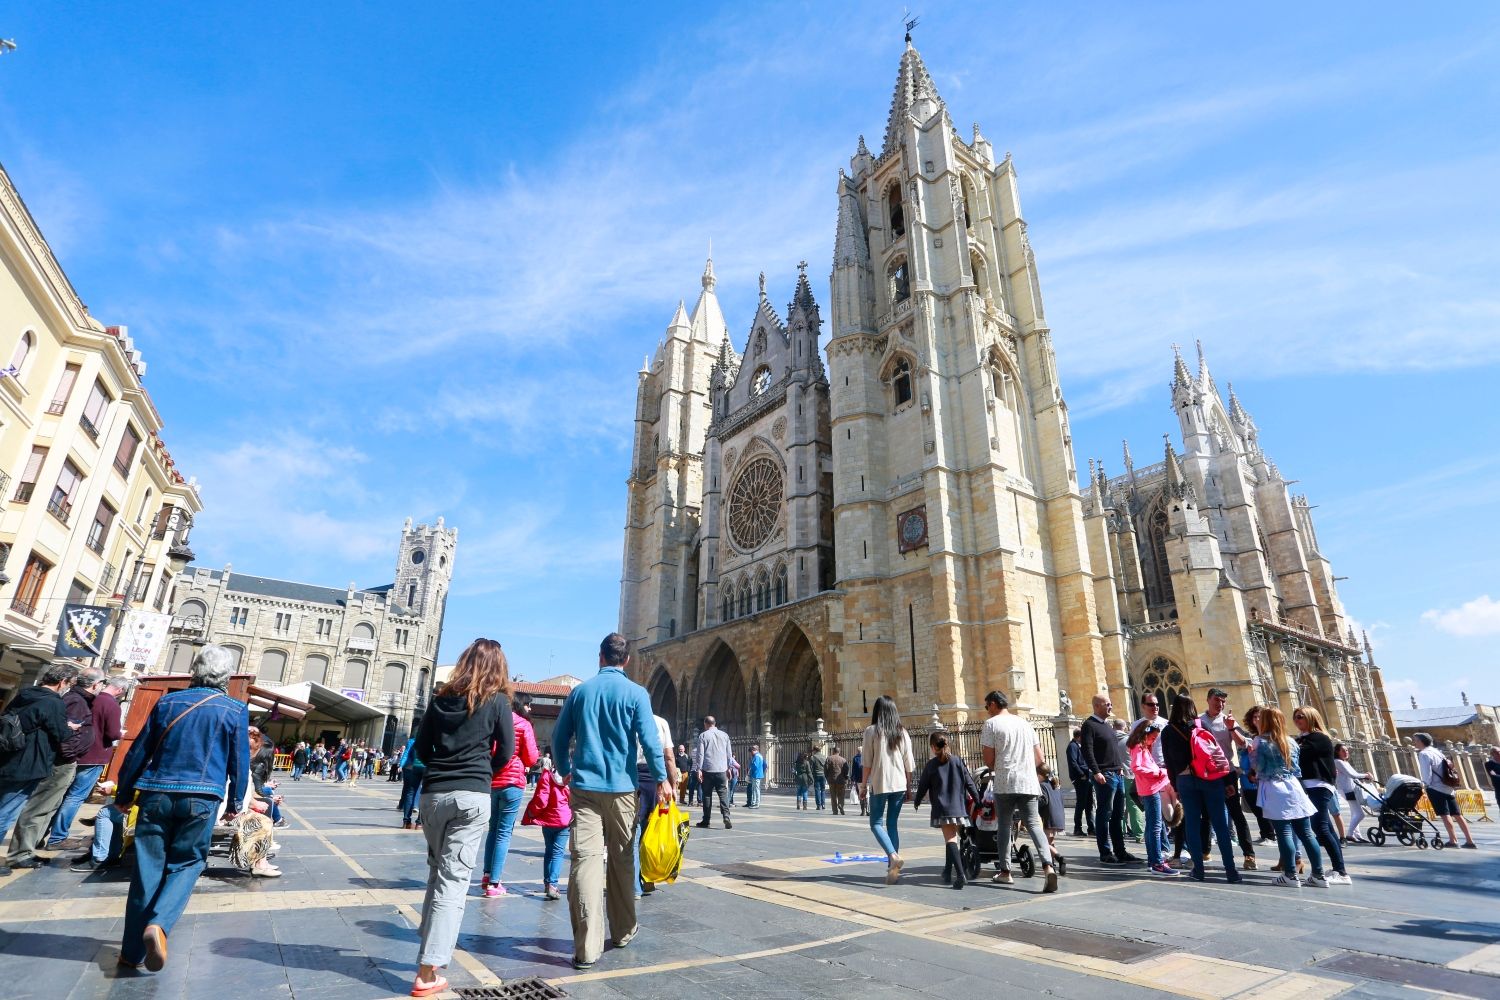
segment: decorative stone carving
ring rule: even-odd
[[[772,435],[775,440],[779,442],[783,440],[786,434],[787,426],[785,417],[778,417],[774,423],[772,429]]]
[[[752,551],[769,539],[777,523],[783,499],[784,487],[781,470],[773,460],[766,456],[757,456],[737,475],[729,491],[728,524],[730,538],[739,549]]]

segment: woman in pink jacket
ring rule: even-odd
[[[544,897],[550,901],[560,898],[558,886],[562,870],[562,861],[570,839],[571,811],[569,789],[558,781],[555,773],[549,768],[544,768],[539,774],[535,793],[527,806],[522,821],[523,825],[536,825],[542,828],[545,849],[544,868]]]
[[[492,779],[490,820],[483,869],[482,892],[487,899],[507,895],[501,879],[514,826],[521,812],[527,770],[538,761],[539,753],[530,719],[530,695],[517,692],[512,697],[513,720],[515,731],[515,752],[507,763]]]
[[[1144,724],[1136,727],[1128,739],[1127,744],[1137,794],[1141,801],[1145,819],[1144,837],[1147,847],[1148,865],[1153,873],[1164,876],[1175,876],[1179,874],[1163,857],[1164,832],[1163,807],[1176,799],[1167,770],[1155,757],[1154,746],[1160,731],[1151,725]]]

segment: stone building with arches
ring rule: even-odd
[[[1224,687],[1240,712],[1251,703],[1314,706],[1341,737],[1361,741],[1389,741],[1398,735],[1367,638],[1357,635],[1340,599],[1332,565],[1320,547],[1310,505],[1262,449],[1257,425],[1230,386],[1220,393],[1200,344],[1196,374],[1177,352],[1170,392],[1182,435],[1181,455],[1166,437],[1162,462],[1138,468],[1126,443],[1123,475],[1110,477],[1101,463],[1091,462],[1086,514],[1093,540],[1106,539],[1095,552],[1095,564],[1109,572],[1126,644],[1125,689],[1115,688],[1115,701],[1137,707],[1144,693],[1157,694],[1165,707],[1179,694],[1192,693],[1200,703],[1208,686]]]
[[[240,671],[254,673],[260,686],[274,688],[310,682],[381,711],[386,720],[371,733],[372,741],[388,750],[404,742],[416,707],[431,689],[459,532],[439,518],[434,525],[415,525],[407,518],[399,541],[394,582],[378,586],[335,588],[248,575],[225,569],[195,568],[179,577],[172,601],[171,637],[159,669],[169,673],[185,673],[196,650],[208,642],[223,645],[236,655]]]

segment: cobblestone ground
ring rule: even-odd
[[[508,898],[470,898],[450,981],[457,990],[540,977],[576,998],[694,998],[1095,997],[1413,997],[1440,994],[1500,998],[1500,836],[1493,822],[1478,825],[1481,851],[1351,847],[1352,887],[1292,890],[1272,888],[1268,872],[1247,873],[1247,883],[1164,881],[1096,866],[1092,842],[1064,836],[1059,846],[1073,862],[1058,894],[1042,896],[1040,877],[1000,888],[983,879],[959,893],[941,884],[939,836],[908,808],[902,816],[908,875],[894,888],[884,885],[884,864],[830,859],[875,851],[863,817],[794,812],[789,799],[770,794],[759,811],[736,810],[734,830],[694,830],[684,878],[640,902],[640,936],[586,973],[574,972],[566,902],[541,899],[539,831],[518,827],[507,870]],[[281,880],[250,880],[216,857],[171,941],[171,965],[157,977],[115,969],[127,873],[74,874],[64,862],[0,879],[0,993],[11,999],[238,997],[355,1000],[406,995],[415,969],[416,927],[426,871],[422,835],[399,830],[395,787],[379,779],[351,788],[311,780],[284,782],[291,826],[279,832]]]

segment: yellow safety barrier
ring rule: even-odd
[[[1462,789],[1456,791],[1457,799],[1461,814],[1466,818],[1480,820],[1488,820],[1488,815],[1483,792],[1475,789]]]
[[[288,753],[276,753],[273,758],[273,771],[280,770],[292,770],[292,754]]]

